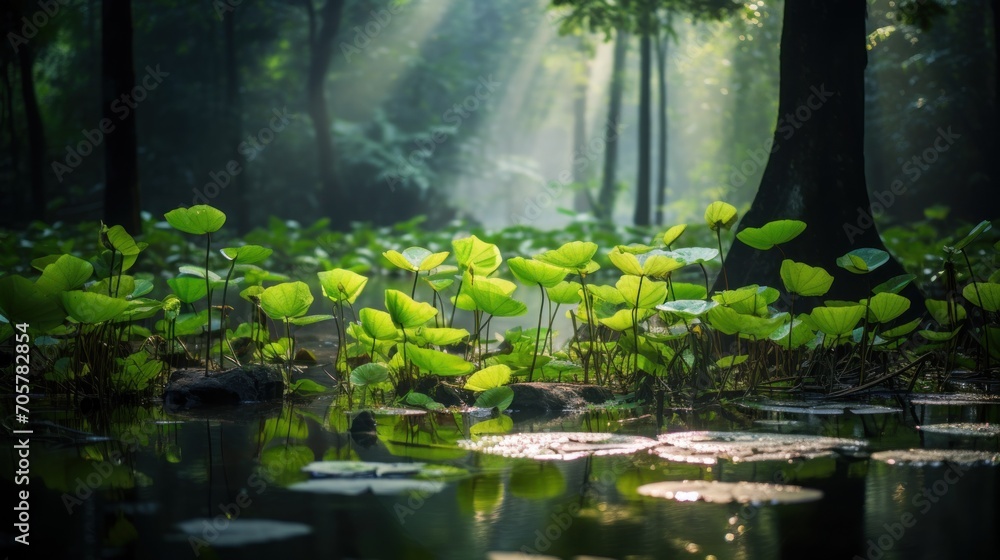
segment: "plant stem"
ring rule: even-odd
[[[538,284],[541,292],[540,308],[538,318],[538,326],[536,332],[535,349],[529,371],[528,382],[532,381],[533,374],[539,350],[539,346],[541,331],[541,327],[544,309],[545,299],[545,290],[541,283]]]
[[[211,338],[211,331],[212,327],[211,322],[211,287],[208,273],[209,269],[210,246],[211,234],[206,232],[205,272],[205,276],[207,303],[207,319],[205,359],[205,376],[208,377],[210,366]]]
[[[726,272],[724,256],[721,241],[721,229],[716,229],[717,236],[717,240],[719,249],[720,260],[722,265],[722,271],[724,279],[725,286],[727,290],[729,289],[728,278],[727,272]]]

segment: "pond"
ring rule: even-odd
[[[871,559],[997,557],[1000,438],[993,429],[1000,421],[1000,403],[986,399],[926,397],[883,401],[873,410],[846,404],[838,414],[805,410],[794,404],[778,409],[755,402],[667,412],[662,423],[641,408],[594,409],[572,414],[532,416],[514,411],[500,417],[477,413],[377,414],[375,433],[351,433],[348,415],[327,396],[296,405],[252,406],[195,414],[170,414],[157,405],[100,408],[52,403],[34,411],[30,441],[29,548],[11,541],[21,529],[5,524],[5,547],[17,555],[87,558],[283,558],[447,559],[516,558],[500,552],[536,554],[557,558],[866,558]],[[535,449],[569,451],[543,459],[497,455],[486,452],[523,441],[509,434],[534,433]],[[684,481],[763,482],[770,487],[800,486],[806,494],[777,495],[715,484],[648,486],[655,483]],[[3,447],[5,497],[25,488],[13,484],[18,458],[13,444]],[[645,443],[621,450],[619,444],[632,440]],[[335,477],[316,478],[304,466]],[[607,432],[616,437],[579,435]],[[936,452],[904,453],[912,448]]]

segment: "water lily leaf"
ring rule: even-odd
[[[514,391],[509,387],[505,386],[501,386],[488,389],[481,394],[474,403],[474,406],[480,408],[495,408],[501,411],[508,409],[511,405],[514,398]]]
[[[108,242],[104,245],[118,254],[110,255],[115,260],[114,264],[116,269],[119,269],[121,273],[129,270],[136,260],[138,255],[147,245],[146,243],[137,243],[131,235],[120,225],[116,225],[109,228],[102,226],[102,235]]]
[[[411,391],[405,397],[405,402],[413,406],[418,406],[427,410],[444,410],[445,407],[442,404],[435,401],[430,397],[425,394]]]
[[[368,282],[368,278],[350,270],[339,268],[323,271],[317,273],[323,295],[335,303],[342,302],[353,304],[361,293]]]
[[[19,275],[0,276],[0,311],[10,324],[28,323],[34,329],[45,331],[57,327],[63,323],[66,315],[55,296],[44,293],[30,280]]]
[[[925,466],[942,467],[948,464],[953,464],[965,466],[1000,466],[1000,453],[992,451],[980,451],[953,449],[933,449],[915,448],[907,450],[891,450],[879,451],[871,454],[871,460],[883,462],[893,465],[921,467]]]
[[[428,303],[416,301],[401,291],[389,289],[385,291],[385,306],[397,327],[406,328],[411,328],[423,325],[437,314],[437,309]]]
[[[225,224],[226,216],[222,211],[207,205],[195,205],[188,208],[177,208],[166,213],[164,217],[171,226],[183,232],[196,235],[203,235],[218,231]]]
[[[666,300],[667,288],[666,282],[654,281],[640,277],[626,274],[619,278],[616,284],[616,288],[621,295],[625,303],[631,307],[643,309],[652,309]]]
[[[809,323],[801,319],[801,316],[790,322],[786,322],[773,332],[768,338],[778,344],[781,348],[788,349],[790,344],[792,349],[800,348],[815,339],[815,331]],[[790,333],[791,339],[790,343],[788,338]]]
[[[535,259],[555,266],[559,266],[575,272],[586,270],[593,257],[598,249],[598,245],[592,242],[578,241],[572,241],[562,245],[560,248],[546,251],[534,257]]]
[[[455,275],[459,268],[451,265],[440,265],[433,274],[421,277],[422,280],[430,286],[436,292],[440,292],[453,284],[455,280]]]
[[[838,337],[844,336],[852,331],[865,312],[865,308],[860,305],[852,305],[854,306],[836,307],[823,306],[814,308],[809,316],[818,329],[822,331],[829,336]]]
[[[786,291],[803,297],[822,296],[828,292],[833,282],[833,276],[821,267],[815,267],[785,259],[781,263],[780,274]]]
[[[806,224],[798,220],[779,220],[766,223],[761,228],[746,227],[737,234],[737,238],[748,246],[761,250],[768,250],[775,246],[791,241],[803,232],[806,228]]]
[[[537,432],[502,435],[494,435],[484,436],[475,441],[465,440],[457,441],[460,447],[488,454],[514,458],[529,458],[539,460],[573,460],[591,455],[604,456],[628,454],[655,446],[660,442],[646,437],[620,434],[589,432]],[[537,474],[539,471],[537,465],[525,465]]]
[[[665,251],[664,254],[686,265],[701,264],[713,261],[720,255],[718,249],[706,247],[685,247],[670,251]]]
[[[952,326],[948,311],[948,300],[925,299],[925,304],[926,308],[937,323],[946,327]],[[961,323],[967,316],[964,306],[958,303],[953,302],[954,308],[954,312],[956,316],[956,323]]]
[[[466,238],[456,239],[452,243],[456,259],[461,268],[469,271],[477,276],[487,276],[496,270],[502,262],[502,258],[499,248],[494,244],[480,240],[475,234]]]
[[[882,250],[871,248],[862,248],[853,250],[838,258],[836,262],[838,266],[856,274],[864,274],[876,269],[889,261],[889,254]]]
[[[921,318],[917,318],[905,324],[880,332],[878,335],[885,339],[890,339],[905,336],[917,328],[921,322]]]
[[[489,434],[504,434],[510,432],[513,428],[513,421],[511,417],[500,413],[498,417],[478,422],[470,427],[469,432],[471,436],[479,436]]]
[[[940,331],[922,330],[918,331],[918,334],[930,342],[944,342],[952,339],[960,332],[962,327],[960,326],[951,331],[946,331],[938,332]]]
[[[691,502],[702,501],[711,503],[772,504],[795,504],[817,501],[823,498],[823,491],[798,486],[751,482],[729,482],[694,480],[666,481],[642,485],[636,490],[640,495],[683,502]]]
[[[705,299],[707,296],[707,291],[704,285],[679,282],[671,282],[669,287],[671,298],[675,300],[692,300]]]
[[[546,292],[550,300],[557,304],[576,304],[582,301],[581,293],[582,285],[578,282],[564,281],[550,288],[546,288]]]
[[[175,318],[173,328],[173,334],[178,337],[202,334],[204,326],[208,325],[209,317],[208,310],[206,309],[196,313],[186,313],[180,314]],[[155,327],[158,332],[165,333],[169,333],[170,324],[170,320],[161,320],[156,323]]]
[[[61,292],[81,288],[94,273],[93,265],[87,261],[68,254],[60,255],[54,262],[44,267],[41,275],[35,282],[36,287],[45,294],[56,295]]]
[[[734,225],[738,218],[738,213],[734,206],[724,202],[718,201],[714,201],[706,209],[704,219],[712,231],[717,231],[721,228],[728,230]]]
[[[260,262],[264,260],[272,254],[274,250],[257,245],[245,245],[238,247],[224,248],[220,250],[221,254],[227,259],[237,264],[252,264]]]
[[[734,367],[741,364],[747,360],[749,356],[745,354],[737,355],[725,356],[716,360],[714,365],[718,368],[727,368]]]
[[[439,346],[449,346],[460,342],[468,338],[470,333],[466,329],[437,327],[426,327],[422,326],[414,329],[405,329],[406,337],[407,340],[421,346],[429,344]]]
[[[962,251],[967,245],[971,243],[983,233],[991,229],[992,225],[987,219],[978,224],[961,240],[952,247],[952,251],[957,252]]]
[[[871,291],[875,294],[886,292],[898,294],[902,290],[916,278],[913,274],[902,274],[894,277],[874,287]]]
[[[350,372],[350,381],[352,385],[362,387],[373,385],[387,381],[389,377],[389,370],[382,364],[373,362],[359,366]]]
[[[598,322],[616,331],[620,332],[633,329],[634,325],[641,323],[656,313],[653,309],[621,309],[606,317],[599,317]]]
[[[234,518],[236,519],[226,519],[225,530],[216,532],[210,546],[222,548],[237,547],[244,547],[255,544],[279,541],[312,534],[312,528],[305,524],[263,519]],[[207,527],[211,527],[217,522],[218,518],[201,518],[181,522],[176,525],[186,539],[202,539]]]
[[[433,253],[429,250],[421,247],[409,247],[401,253],[394,250],[389,250],[382,253],[384,257],[397,267],[411,272],[428,271],[433,269],[442,264],[449,254],[448,252],[443,252]]]
[[[698,299],[696,300],[676,300],[667,302],[656,306],[656,309],[674,314],[688,319],[702,316],[715,306],[720,305],[715,301],[707,301]]]
[[[670,257],[663,251],[653,250],[637,254],[627,250],[621,245],[609,252],[608,256],[612,263],[625,274],[639,276],[662,277],[673,271],[682,267],[683,263]]]
[[[467,374],[474,369],[474,365],[466,361],[462,357],[431,349],[423,349],[411,344],[405,343],[405,357],[422,370],[442,376],[451,376]]]
[[[445,482],[403,478],[317,478],[289,485],[288,490],[339,495],[356,496],[369,493],[375,495],[403,495],[415,493],[424,497],[439,492],[445,488]]]
[[[908,310],[911,302],[908,298],[889,292],[884,292],[875,295],[871,299],[867,301],[870,313],[874,316],[875,321],[882,323],[888,322],[898,317]],[[861,303],[865,303],[864,299]]]
[[[503,386],[510,382],[511,376],[511,368],[505,365],[494,365],[482,369],[473,374],[466,382],[464,389],[471,390],[477,392],[486,391],[498,387]]]
[[[973,282],[964,287],[962,293],[965,298],[971,303],[983,309],[988,312],[997,312],[1000,308],[1000,284],[992,283]]]
[[[398,331],[392,318],[389,313],[371,308],[364,308],[359,311],[359,317],[363,331],[370,337],[375,340],[381,340],[385,341],[398,339]]]
[[[104,322],[112,319],[124,312],[129,305],[127,300],[112,297],[102,294],[80,291],[70,291],[61,294],[61,300],[68,315],[80,323],[93,324]]]
[[[555,286],[562,282],[567,273],[566,269],[533,259],[526,259],[522,257],[515,257],[507,260],[507,264],[514,276],[521,282],[527,285],[542,285],[543,287],[550,288]]]
[[[662,238],[663,243],[668,247],[684,232],[686,228],[686,224],[671,226],[667,231],[663,233]]]
[[[309,379],[299,379],[289,385],[290,392],[302,395],[309,394],[316,394],[326,392],[327,388]]]
[[[313,301],[313,297],[307,284],[300,281],[295,281],[275,285],[265,289],[260,296],[260,303],[262,310],[273,320],[283,320],[287,318],[299,317],[306,314]]]
[[[730,335],[737,333],[761,339],[767,338],[789,319],[788,313],[779,313],[772,317],[760,317],[753,315],[740,314],[731,308],[723,306],[717,306],[708,311],[706,318],[711,326],[715,329]]]
[[[508,317],[517,316],[527,313],[527,306],[522,302],[515,299],[506,293],[493,282],[484,282],[480,279],[474,283],[464,284],[462,289],[474,302],[475,308],[497,317]]]
[[[321,314],[317,315],[310,315],[298,317],[293,317],[289,319],[289,323],[299,326],[304,326],[321,322],[335,319],[335,315],[325,314]]]

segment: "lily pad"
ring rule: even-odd
[[[319,461],[310,463],[302,467],[302,471],[310,473],[318,477],[345,478],[370,477],[405,476],[416,475],[420,473],[425,464],[420,462],[400,463],[371,462],[363,461]]]
[[[985,437],[993,437],[1000,436],[1000,424],[980,423],[943,423],[941,424],[934,424],[917,426],[917,428],[925,432],[958,436]]]
[[[214,538],[210,544],[214,547],[239,547],[256,544],[283,540],[307,535],[312,532],[312,528],[306,524],[264,519],[246,519],[242,518],[227,520],[226,530],[218,530],[218,518],[201,518],[180,522],[176,526],[184,535],[185,539],[189,537],[202,538],[206,528],[213,528]]]
[[[574,432],[543,432],[485,436],[476,441],[466,440],[457,442],[462,448],[494,455],[541,460],[571,460],[591,455],[599,456],[628,454],[657,445],[657,441],[647,437],[604,433]]]
[[[293,484],[287,488],[294,491],[301,491],[324,494],[349,495],[353,496],[368,493],[379,495],[393,495],[417,492],[425,495],[440,492],[445,486],[444,482],[402,478],[319,478]]]
[[[947,463],[968,466],[1000,466],[1000,453],[995,452],[946,449],[910,449],[908,450],[890,450],[873,453],[871,459],[877,461],[884,462],[890,465],[899,465],[920,467],[929,466],[934,467],[943,466]]]
[[[962,406],[1000,404],[1000,395],[990,395],[970,393],[928,393],[915,396],[910,400],[911,404],[926,405],[939,405]]]
[[[821,491],[798,486],[748,482],[691,481],[691,480],[652,483],[641,486],[637,490],[640,495],[684,502],[702,501],[712,503],[735,503],[759,505],[795,504],[816,501],[824,497]]]
[[[902,410],[898,408],[860,403],[821,402],[797,400],[780,401],[764,399],[765,400],[744,400],[739,403],[743,407],[772,412],[781,412],[820,415],[837,415],[850,413],[855,414],[874,414],[897,413]]]
[[[706,464],[714,464],[715,460],[722,458],[735,462],[806,459],[829,455],[832,450],[842,449],[852,451],[859,450],[867,445],[865,441],[859,440],[808,435],[744,432],[687,431],[660,435],[658,440],[669,445],[657,448],[652,451],[661,457],[682,462]]]

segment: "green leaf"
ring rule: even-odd
[[[889,254],[882,250],[871,248],[862,248],[853,250],[838,258],[836,262],[838,266],[856,274],[864,274],[877,268],[889,261]]]
[[[513,422],[512,418],[506,415],[501,414],[497,417],[482,421],[471,426],[469,432],[471,436],[476,436],[490,434],[504,434],[510,432],[513,428]]]
[[[110,228],[102,225],[102,235],[107,241],[107,245],[119,254],[113,255],[116,268],[120,267],[121,272],[127,271],[135,262],[139,253],[147,246],[145,243],[137,243],[131,235],[125,230],[123,226],[117,225]]]
[[[480,408],[494,408],[503,411],[509,408],[514,398],[514,392],[510,387],[502,386],[492,388],[485,391],[475,401],[474,406]]]
[[[946,327],[952,326],[949,316],[948,307],[948,303],[946,300],[926,299],[925,306],[935,321],[939,324]],[[956,316],[956,323],[961,323],[967,316],[965,307],[955,301],[954,306],[954,312]]]
[[[901,291],[911,282],[916,278],[913,274],[902,274],[894,277],[874,287],[871,291],[875,294],[883,293],[884,292],[897,294]]]
[[[695,300],[674,300],[656,306],[656,309],[680,316],[688,319],[700,317],[719,304],[715,301]]]
[[[911,303],[908,298],[893,293],[884,292],[874,295],[868,302],[869,310],[877,322],[883,323],[888,322],[898,317],[908,310]]]
[[[944,342],[952,339],[961,331],[962,327],[960,326],[953,330],[941,332],[928,330],[922,330],[918,331],[918,334],[930,342]]]
[[[748,246],[761,250],[768,250],[775,246],[788,242],[800,235],[806,228],[806,224],[798,220],[779,220],[766,223],[760,228],[746,227],[737,234],[737,238]]]
[[[476,276],[486,276],[498,269],[502,261],[502,257],[498,247],[494,244],[482,241],[475,234],[465,238],[454,240],[452,244],[455,254],[456,260],[461,268],[470,271]]]
[[[493,283],[483,282],[480,278],[474,283],[463,283],[463,290],[473,301],[476,308],[491,315],[499,317],[508,317],[517,316],[527,313],[527,305],[513,298],[505,293]]]
[[[566,269],[552,265],[533,259],[526,259],[522,257],[515,257],[507,260],[507,264],[514,276],[521,282],[527,285],[542,285],[543,287],[550,288],[555,286],[562,282],[567,273]]]
[[[373,385],[387,381],[389,377],[389,369],[382,364],[373,362],[359,366],[351,371],[350,376],[350,381],[352,385],[362,387]]]
[[[459,343],[469,337],[469,333],[466,329],[437,327],[426,327],[422,326],[414,329],[406,329],[406,334],[407,340],[421,346],[429,344],[439,346],[448,346]]]
[[[404,401],[409,405],[416,406],[429,410],[434,411],[444,410],[445,408],[442,404],[435,401],[427,395],[411,391],[406,396]]]
[[[283,320],[287,318],[299,317],[307,313],[313,301],[313,297],[307,284],[300,281],[288,282],[269,287],[260,294],[260,303],[263,310],[272,320]]]
[[[29,323],[31,328],[41,331],[46,331],[62,324],[66,315],[55,296],[44,293],[31,281],[17,274],[0,277],[0,311],[11,324]]]
[[[179,300],[184,303],[194,303],[206,297],[208,288],[204,279],[188,275],[180,276],[168,279],[167,283]]]
[[[125,311],[130,304],[127,300],[111,297],[101,294],[82,291],[70,291],[61,294],[61,301],[69,316],[80,323],[93,324],[104,322],[113,319]]]
[[[437,313],[437,309],[425,302],[417,302],[401,291],[389,289],[385,291],[385,306],[395,325],[400,328],[411,328],[421,326],[434,317]]]
[[[830,336],[839,337],[844,336],[852,331],[865,312],[865,307],[860,305],[851,305],[853,306],[835,307],[823,306],[814,308],[809,316],[818,329]]]
[[[195,205],[188,208],[178,208],[167,212],[164,216],[167,222],[174,228],[186,233],[197,235],[203,235],[218,231],[225,224],[226,216],[222,211],[207,205]]]
[[[822,296],[828,292],[833,282],[833,276],[821,267],[815,267],[786,259],[781,262],[780,275],[786,291],[803,297]]]
[[[368,278],[347,269],[339,268],[317,273],[323,295],[334,302],[345,302],[352,305],[368,283]]]
[[[890,339],[905,336],[917,328],[921,322],[921,318],[917,318],[905,324],[880,332],[878,335],[885,339]]]
[[[326,392],[327,388],[309,379],[299,379],[290,385],[289,389],[291,393],[300,394],[316,394]]]
[[[470,376],[466,382],[464,389],[471,390],[477,392],[485,391],[505,385],[510,382],[511,376],[511,368],[505,365],[494,365],[482,369]]]
[[[957,252],[962,251],[967,245],[971,243],[983,233],[989,230],[992,226],[990,222],[985,220],[978,224],[961,240],[952,247],[953,252]]]
[[[43,292],[50,295],[56,295],[60,292],[74,290],[82,287],[94,272],[93,265],[87,261],[68,254],[60,255],[54,262],[44,267],[41,275],[35,282],[36,287]]]
[[[997,312],[1000,308],[1000,284],[994,283],[973,282],[964,287],[962,293],[966,300],[988,312]]]
[[[663,243],[668,247],[684,232],[686,228],[686,224],[671,226],[667,231],[663,233],[662,238]]]
[[[289,319],[289,323],[299,326],[304,326],[335,319],[335,315],[325,314],[320,314],[318,315],[310,315],[298,317],[293,317]]]
[[[679,261],[685,265],[700,264],[712,261],[718,257],[719,253],[718,249],[706,247],[686,247],[664,252],[665,255]]]
[[[718,368],[724,369],[737,366],[745,362],[750,357],[744,354],[742,355],[735,355],[725,356],[716,360],[714,365]]]
[[[631,307],[643,309],[652,309],[666,300],[667,288],[666,282],[654,281],[637,276],[629,275],[623,275],[616,283],[616,288],[623,298],[625,303]]]
[[[422,280],[428,284],[436,292],[440,292],[453,284],[455,280],[455,276],[459,269],[457,267],[449,265],[443,265],[438,267],[436,272],[422,277]]]
[[[474,365],[458,356],[431,349],[423,349],[406,342],[405,346],[406,358],[422,370],[442,376],[450,376],[467,374],[474,369]]]
[[[597,251],[598,245],[592,242],[578,241],[572,241],[562,245],[560,248],[546,251],[533,257],[538,260],[556,266],[562,267],[575,272],[586,270],[588,265]]]
[[[364,308],[359,311],[359,317],[363,331],[374,340],[392,341],[398,339],[398,331],[389,313],[371,308]]]
[[[263,261],[273,253],[272,249],[267,248],[257,245],[242,245],[244,246],[232,248],[224,248],[220,251],[225,258],[237,264],[254,264]]]
[[[617,311],[609,317],[602,317],[598,319],[599,323],[613,330],[621,332],[632,329],[635,324],[643,322],[651,316],[655,314],[655,311],[651,309],[622,309]]]
[[[655,250],[637,254],[625,250],[621,245],[609,252],[608,256],[612,263],[624,273],[637,276],[648,276],[656,278],[663,277],[674,270],[681,268],[685,264],[668,256],[665,251]]]
[[[700,284],[695,284],[680,282],[671,282],[669,286],[672,298],[676,300],[682,300],[687,299],[691,300],[704,299],[707,297],[707,291],[704,285]]]
[[[421,247],[409,247],[401,253],[394,250],[390,250],[383,252],[383,256],[394,265],[401,269],[413,272],[424,271],[428,271],[442,264],[449,254],[448,252],[443,252],[433,253],[429,250]]]
[[[713,232],[722,228],[728,230],[734,225],[738,218],[738,214],[735,207],[725,202],[717,201],[711,203],[706,209],[704,218],[707,224]]]
[[[578,282],[563,281],[553,287],[545,289],[551,302],[558,304],[576,304],[582,301],[581,293],[582,285]]]
[[[740,314],[731,308],[719,305],[709,310],[706,317],[711,327],[728,335],[740,333],[762,339],[768,337],[788,319],[788,313],[777,314],[773,317],[764,318],[752,315]]]

